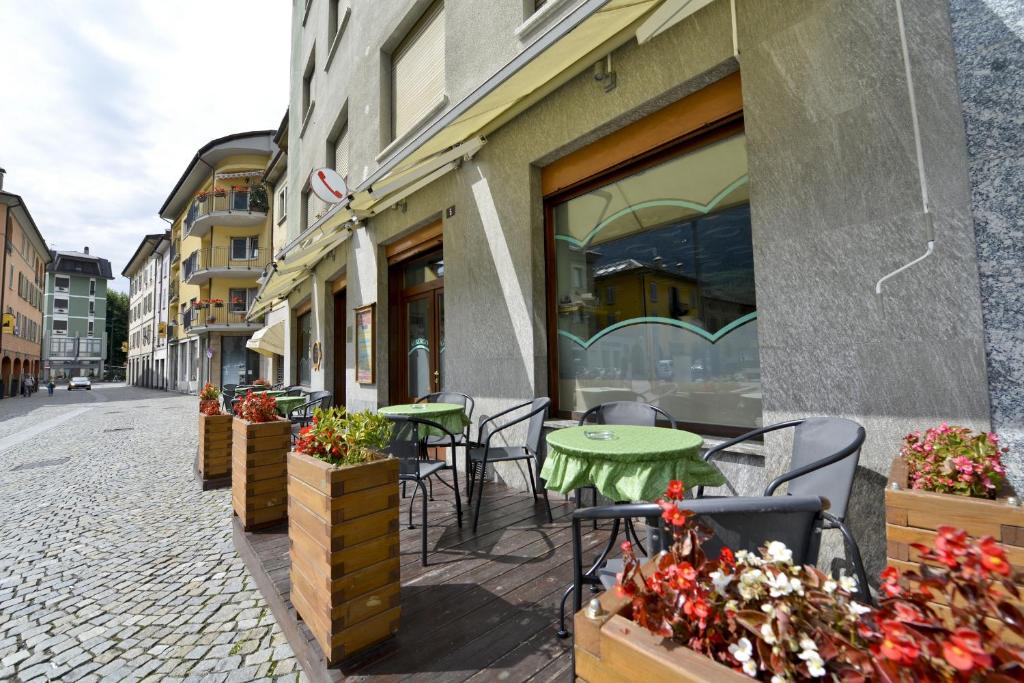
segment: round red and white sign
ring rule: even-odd
[[[310,178],[310,186],[315,195],[326,203],[333,204],[342,202],[348,196],[348,189],[344,179],[338,172],[330,168],[323,168],[312,171]]]

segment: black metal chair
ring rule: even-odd
[[[237,386],[236,384],[226,384],[222,386],[222,403],[225,409],[230,411],[232,408]]]
[[[301,386],[293,386],[285,388],[283,396],[301,396],[305,393],[305,389]]]
[[[703,456],[709,463],[717,455],[735,445],[764,434],[783,429],[793,429],[793,443],[788,471],[773,480],[764,491],[765,496],[772,496],[782,484],[788,483],[787,493],[792,496],[816,495],[825,497],[829,502],[829,512],[825,513],[823,529],[836,529],[842,534],[847,556],[861,586],[867,587],[867,577],[858,545],[846,525],[846,513],[861,448],[866,436],[864,428],[854,421],[832,417],[812,417],[775,424],[756,429],[709,449]],[[697,486],[695,493],[697,498],[703,497],[703,486]]]
[[[446,403],[457,404],[463,406],[465,415],[471,420],[474,409],[475,403],[474,399],[468,395],[460,392],[446,391],[442,391],[425,395],[416,399],[415,403]],[[464,447],[470,442],[470,426],[467,424],[462,433],[456,434],[457,445]],[[442,439],[445,437],[433,437],[438,439]]]
[[[294,440],[300,430],[311,423],[314,412],[318,408],[330,408],[333,404],[333,396],[331,392],[325,391],[316,391],[309,394],[308,401],[297,407],[289,411],[288,418],[292,424],[292,435]]]
[[[539,474],[543,464],[543,425],[548,413],[551,399],[543,397],[521,403],[480,421],[477,442],[469,445],[467,452],[468,485],[469,501],[473,500],[476,478],[480,480],[479,491],[475,491],[476,503],[474,511],[473,530],[477,529],[487,465],[499,462],[526,461],[532,494],[536,501]],[[527,434],[524,445],[492,445],[492,441],[507,430],[522,423],[527,423]],[[545,487],[543,495],[549,522],[553,518]],[[536,464],[537,470],[535,477],[532,464]]]
[[[404,483],[412,481],[415,485],[410,503],[408,528],[413,529],[412,515],[416,494],[421,493],[422,516],[421,523],[421,561],[423,566],[427,566],[427,542],[428,496],[426,484],[433,477],[454,491],[458,527],[462,527],[462,512],[457,475],[457,464],[454,458],[451,467],[444,460],[431,460],[427,458],[427,442],[428,430],[433,429],[443,432],[442,438],[448,438],[450,447],[454,448],[455,436],[440,424],[429,420],[400,416],[386,415],[393,424],[392,436],[387,452],[400,460],[399,480]],[[438,475],[444,469],[452,469],[452,485]]]
[[[704,551],[711,558],[716,558],[724,547],[755,552],[770,541],[781,541],[792,551],[794,564],[813,564],[817,562],[821,527],[824,523],[828,501],[819,496],[735,497],[692,499],[677,502],[678,508],[693,511],[700,522],[711,528],[715,535],[704,544]],[[614,586],[616,576],[622,569],[622,559],[609,559],[621,521],[629,519],[647,518],[649,527],[657,528],[651,535],[651,555],[657,553],[670,542],[670,533],[661,517],[662,509],[657,503],[644,503],[585,508],[575,511],[572,516],[573,584],[564,594],[560,608],[559,637],[569,636],[565,626],[565,604],[569,596],[573,596],[573,613],[582,609],[582,588],[587,585],[606,590]],[[589,570],[584,570],[581,522],[594,520],[613,520],[611,539]],[[860,583],[861,598],[866,597],[866,583]]]

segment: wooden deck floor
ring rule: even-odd
[[[408,498],[403,502],[401,536],[402,559],[401,624],[398,636],[336,668],[328,669],[317,645],[288,600],[290,593],[287,526],[259,532],[243,532],[235,519],[235,545],[257,582],[309,678],[315,681],[557,681],[571,681],[571,639],[561,640],[555,636],[559,599],[571,579],[571,545],[568,516],[573,507],[558,494],[551,495],[554,524],[547,522],[542,500],[535,503],[531,495],[488,483],[477,533],[472,533],[470,507],[465,505],[463,529],[457,527],[452,493],[444,486],[435,486],[429,513],[428,567],[420,566],[419,500],[413,518],[417,528],[407,529]],[[584,547],[590,547],[607,538],[605,531],[595,531],[584,536]]]

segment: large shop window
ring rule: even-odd
[[[297,317],[297,337],[296,341],[297,357],[297,371],[299,384],[309,386],[311,382],[312,320],[312,313],[308,312]]]
[[[620,400],[648,402],[663,408],[682,424],[714,434],[757,426],[761,420],[761,392],[745,137],[740,134],[688,152],[604,184],[554,200],[551,206],[556,286],[553,316],[557,327],[557,395],[560,414],[580,413],[603,402]]]

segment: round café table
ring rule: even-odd
[[[382,407],[377,410],[378,414],[409,417],[432,421],[440,425],[455,435],[462,434],[465,428],[471,423],[466,415],[464,405],[449,403],[416,403],[414,404],[404,404]],[[446,436],[443,432],[431,427],[426,429],[426,435],[433,436]]]
[[[283,417],[287,417],[291,411],[307,402],[307,398],[303,396],[282,396],[284,395],[275,397],[278,414]]]
[[[662,496],[670,480],[680,480],[689,488],[699,485],[719,486],[725,483],[725,478],[714,464],[706,462],[698,455],[704,441],[699,435],[681,430],[647,426],[590,424],[552,431],[547,437],[548,452],[541,473],[548,489],[566,493],[590,485],[595,486],[600,493],[615,502],[652,501]]]

